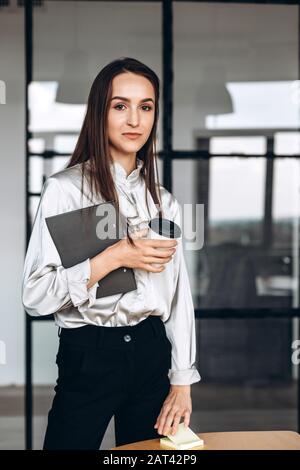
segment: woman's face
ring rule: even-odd
[[[154,122],[155,98],[154,89],[150,81],[144,77],[130,72],[126,72],[114,77],[112,84],[112,98],[109,104],[108,115],[108,134],[109,144],[114,153],[118,155],[130,155],[135,156],[137,151],[145,144],[151,132]],[[134,138],[129,138],[125,133],[136,133],[140,134]]]

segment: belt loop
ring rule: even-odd
[[[61,335],[61,331],[63,329],[60,327],[58,327],[58,337],[62,336]]]

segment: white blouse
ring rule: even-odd
[[[88,184],[85,179],[83,199],[81,201],[81,175],[82,163],[69,167],[53,174],[45,181],[35,218],[24,264],[22,291],[22,303],[29,315],[36,316],[54,314],[56,325],[63,328],[77,328],[88,324],[102,326],[132,326],[152,315],[160,316],[165,325],[167,336],[172,345],[172,361],[169,373],[170,383],[176,385],[187,385],[200,381],[201,377],[195,365],[196,355],[196,338],[194,308],[181,240],[179,240],[173,258],[166,264],[163,272],[154,273],[141,269],[133,269],[138,289],[122,294],[117,294],[96,299],[97,282],[88,290],[87,285],[90,278],[90,263],[89,258],[69,268],[64,268],[45,222],[46,217],[103,202],[101,198],[92,200]],[[117,162],[111,163],[111,169],[118,194],[121,213],[126,216],[130,225],[141,227],[158,214],[156,206],[148,189],[148,202],[150,213],[148,213],[145,197],[145,183],[140,173],[143,161],[137,158],[137,167],[128,176],[122,165]],[[174,196],[160,185],[163,215],[181,225],[181,217],[178,203]]]

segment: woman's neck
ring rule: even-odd
[[[112,157],[114,162],[118,162],[125,170],[127,174],[128,175],[137,168],[137,159],[135,155],[133,159],[133,157]]]

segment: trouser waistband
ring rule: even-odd
[[[163,321],[160,316],[149,315],[146,319],[142,320],[137,324],[132,326],[121,326],[115,327],[105,326],[87,325],[82,327],[72,328],[61,328],[60,335],[60,343],[63,344],[81,345],[90,348],[105,346],[117,346],[124,343],[137,342],[146,342],[152,339],[156,336],[165,336],[165,329]]]

